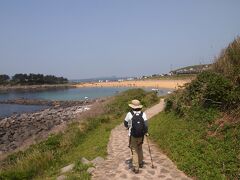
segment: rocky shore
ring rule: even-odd
[[[28,92],[31,91],[36,91],[51,90],[62,89],[75,88],[77,87],[73,84],[59,84],[55,85],[24,85],[26,86],[22,85],[13,85],[15,86],[7,85],[3,86],[2,84],[0,87],[0,92],[18,91]]]
[[[90,110],[92,106],[93,101],[89,103],[78,101],[79,105],[78,103],[73,101],[71,102],[66,102],[61,106],[54,106],[39,112],[31,113],[26,113],[14,115],[0,120],[0,154],[5,154],[3,153],[9,152],[21,146],[28,139],[33,137],[38,140],[38,138],[52,130],[55,127],[73,120],[86,111]],[[102,100],[94,100],[97,101],[104,101]]]
[[[87,99],[83,101],[75,101],[71,100],[67,101],[51,100],[37,99],[30,99],[22,98],[18,98],[16,99],[0,100],[0,104],[11,104],[28,105],[42,105],[58,107],[57,106],[65,107],[74,106],[90,104],[94,102],[96,100],[91,100]]]

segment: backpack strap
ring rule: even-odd
[[[131,110],[130,112],[132,115],[133,117],[135,115],[133,111]],[[143,116],[143,112],[141,111],[139,115],[142,116]]]
[[[130,112],[132,115],[133,117],[135,115],[133,111],[131,110]]]

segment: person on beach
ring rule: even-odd
[[[129,129],[129,148],[131,149],[132,159],[132,171],[135,173],[139,173],[139,168],[143,168],[143,153],[142,146],[144,139],[144,135],[148,135],[148,129],[147,118],[145,113],[141,111],[143,106],[144,105],[141,105],[140,101],[135,99],[134,101],[133,99],[129,105],[131,107],[131,111],[127,113],[127,114],[124,120],[124,126]]]

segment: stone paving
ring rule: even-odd
[[[135,174],[129,168],[129,164],[127,164],[127,160],[131,158],[130,150],[128,147],[128,133],[125,127],[121,124],[112,130],[108,146],[108,154],[107,158],[101,165],[97,166],[95,170],[92,175],[92,179],[97,180],[119,180],[123,179],[138,180],[146,179],[157,180],[161,179],[164,180],[189,180],[192,178],[187,177],[184,173],[177,169],[173,162],[156,147],[153,143],[149,141],[150,146],[152,154],[154,168],[152,168],[151,163],[148,147],[146,138],[143,145],[144,161],[145,163],[143,168],[140,168],[139,174]],[[161,102],[146,111],[147,116],[150,120],[150,118],[158,113],[163,110],[164,106],[164,102],[162,99]]]

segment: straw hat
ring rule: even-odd
[[[135,99],[131,101],[131,104],[128,104],[131,108],[136,109],[142,108],[144,106],[142,105],[141,105],[140,101]]]

